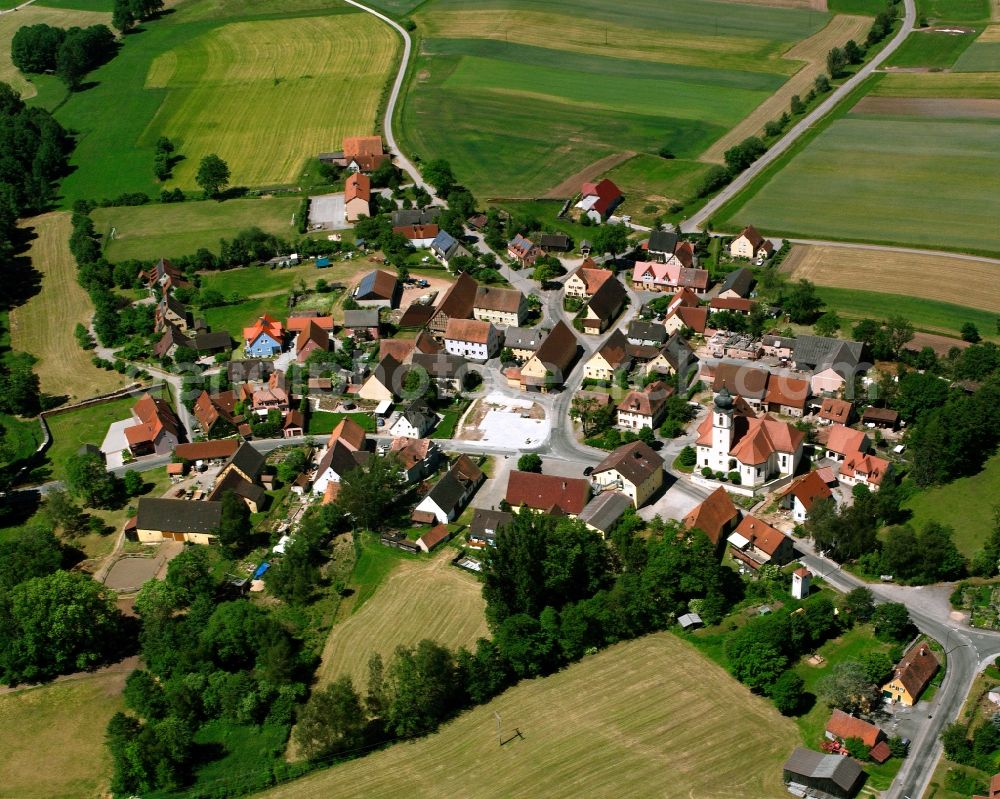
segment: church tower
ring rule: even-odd
[[[713,454],[717,461],[716,469],[721,469],[728,464],[729,453],[732,447],[733,433],[734,400],[724,384],[714,399],[712,445]]]

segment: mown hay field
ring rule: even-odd
[[[150,127],[175,141],[186,159],[175,169],[173,184],[195,189],[195,176],[201,157],[216,152],[230,165],[233,185],[289,184],[299,175],[306,159],[324,150],[337,149],[344,135],[373,132],[382,90],[395,61],[398,39],[385,24],[366,14],[229,23],[161,55],[151,65],[145,87],[169,91]]]
[[[34,96],[37,92],[34,84],[15,67],[11,61],[10,46],[14,35],[21,26],[44,24],[68,28],[74,26],[85,27],[97,24],[110,24],[110,13],[102,13],[69,9],[49,8],[34,4],[14,12],[0,15],[0,82],[8,83],[26,99]],[[18,4],[12,0],[9,7]],[[0,9],[8,7],[0,3]]]
[[[41,274],[40,291],[25,303],[10,311],[11,344],[13,349],[30,353],[38,359],[35,368],[42,392],[56,396],[66,395],[70,401],[84,399],[123,386],[128,380],[117,373],[96,368],[91,362],[92,353],[82,350],[73,335],[76,323],[89,324],[93,309],[89,298],[76,279],[76,264],[68,246],[71,229],[69,212],[52,212],[26,220],[24,226],[33,229],[36,236],[28,252],[33,268]]]
[[[104,745],[105,728],[112,715],[123,708],[121,694],[126,674],[102,672],[38,687],[0,695],[0,745],[4,753],[0,761],[0,795],[22,799],[95,799],[105,795],[111,769],[110,756]]]
[[[971,98],[994,99],[1000,96],[1000,72],[920,72],[916,73],[894,73],[883,75],[869,94],[874,96],[935,98]]]
[[[870,241],[931,248],[993,253],[1000,250],[996,235],[996,221],[1000,214],[1000,152],[995,145],[1000,134],[1000,119],[937,120],[920,117],[885,117],[852,113],[827,127],[738,210],[729,221],[737,225],[751,223],[774,234],[789,233],[811,238]]]
[[[98,208],[91,213],[98,233],[105,237],[105,256],[113,262],[130,259],[150,259],[194,254],[201,247],[218,254],[220,238],[232,239],[240,230],[256,227],[286,239],[291,239],[298,235],[291,218],[299,212],[301,201],[292,197],[257,199],[234,199],[223,202],[209,201]],[[231,286],[228,290],[240,290],[240,286]]]
[[[678,161],[692,161],[768,99],[802,64],[781,57],[789,47],[822,29],[830,15],[805,8],[776,8],[744,3],[645,0],[625,6],[586,0],[569,8],[551,0],[492,0],[472,6],[453,0],[434,0],[414,14],[423,36],[410,91],[400,115],[400,131],[409,149],[424,158],[448,157],[460,180],[478,196],[488,198],[534,198],[551,195],[553,189],[603,159],[629,151],[650,154],[668,149]],[[666,183],[650,194],[671,198],[680,196],[681,186]]]
[[[368,660],[377,651],[387,663],[397,645],[414,645],[425,637],[455,649],[461,646],[473,648],[477,639],[488,636],[480,582],[470,574],[450,565],[453,550],[446,550],[430,560],[400,560],[388,577],[368,600],[351,616],[332,628],[322,654],[322,662],[317,674],[319,683],[324,684],[344,675],[350,676],[359,690],[367,686]]]
[[[830,246],[795,245],[783,265],[793,279],[807,279],[818,285],[849,289],[861,287],[873,291],[937,300],[1000,314],[1000,263],[967,259],[943,255],[858,249]]]
[[[560,797],[697,797],[707,799],[737,796],[777,799],[786,795],[781,779],[781,764],[798,742],[797,727],[686,643],[666,632],[615,646],[547,678],[523,682],[486,705],[467,712],[427,738],[393,747],[312,775],[260,795],[269,799],[308,799],[333,796],[438,798],[499,799],[515,796]],[[495,713],[500,713],[505,746],[498,746]]]

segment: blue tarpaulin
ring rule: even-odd
[[[330,267],[330,262],[329,258],[321,257],[316,260],[316,267],[321,268]]]
[[[269,562],[264,562],[260,564],[253,575],[253,579],[258,579],[268,570],[270,566]]]

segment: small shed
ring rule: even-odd
[[[321,257],[317,259],[315,264],[316,268],[328,268],[331,264],[330,259],[326,257]]]
[[[694,629],[695,627],[699,627],[703,625],[703,621],[699,615],[695,613],[688,613],[678,617],[678,622],[684,630]]]
[[[445,524],[438,524],[419,538],[416,543],[418,548],[425,553],[429,553],[438,546],[451,538],[452,533]]]

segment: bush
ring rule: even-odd
[[[734,470],[728,473],[728,477],[729,481],[735,485],[741,484],[741,477],[739,472]]]
[[[709,466],[704,466],[701,471],[702,476],[706,478],[712,478],[714,474],[713,470]]]

